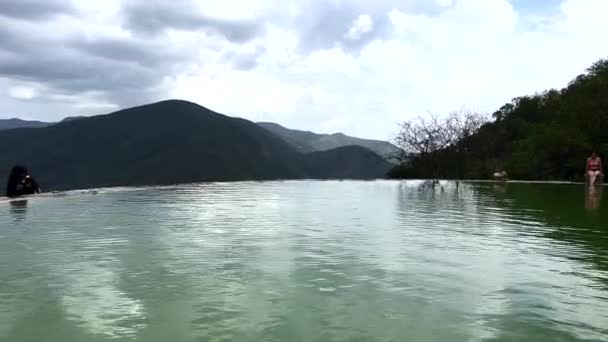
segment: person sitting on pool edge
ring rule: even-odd
[[[598,182],[601,182],[603,179],[603,172],[602,163],[600,158],[596,152],[593,152],[587,160],[586,165],[586,170],[585,177],[587,181],[588,181],[590,185],[594,185]]]
[[[39,185],[35,179],[30,175],[28,169],[20,165],[15,165],[12,169],[8,179],[6,191],[6,197],[17,197],[25,195],[29,195],[39,193],[41,192]]]

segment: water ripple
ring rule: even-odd
[[[530,203],[533,194],[545,199],[569,188],[517,185],[513,191],[488,185],[447,182],[339,182],[288,181],[197,184],[149,188],[117,188],[49,194],[17,203],[0,201],[0,340],[20,342],[33,340],[90,341],[120,340],[173,341],[399,341],[403,340],[446,341],[495,340],[607,340],[608,314],[608,234],[602,214],[568,221],[577,212],[549,212],[551,203]]]

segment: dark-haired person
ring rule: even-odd
[[[600,158],[595,151],[593,152],[586,162],[586,178],[590,185],[595,185],[596,181],[603,179],[603,171],[602,162]]]
[[[40,187],[36,180],[30,175],[28,170],[24,167],[19,165],[15,165],[12,169],[8,179],[6,191],[6,197],[17,197],[25,195],[29,195],[39,193],[41,192]]]

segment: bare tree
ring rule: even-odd
[[[436,115],[433,114],[427,119],[420,117],[415,121],[406,121],[401,124],[400,131],[395,139],[395,144],[407,153],[419,154],[423,155],[438,151],[446,147],[450,144],[450,135],[443,122]]]
[[[490,120],[484,115],[478,113],[466,111],[456,111],[451,113],[445,120],[444,125],[448,136],[449,144],[460,150],[460,145],[466,141],[469,138],[478,132],[482,125]]]
[[[425,172],[437,179],[440,168],[440,161],[436,152],[446,148],[450,143],[450,135],[447,129],[446,123],[436,115],[431,114],[427,119],[420,117],[415,121],[406,121],[401,124],[400,132],[395,139],[395,144],[405,152],[401,162],[406,163],[413,157],[417,158],[419,162],[423,163]]]
[[[483,115],[466,111],[451,112],[447,117],[443,118],[431,113],[427,118],[419,117],[413,121],[406,121],[401,123],[400,130],[394,141],[397,146],[405,152],[399,160],[405,164],[414,158],[422,170],[430,176],[437,178],[440,174],[442,167],[447,167],[449,163],[442,152],[462,152],[467,150],[467,141],[489,120]],[[454,167],[452,162],[449,167]]]

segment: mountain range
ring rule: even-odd
[[[306,153],[295,147],[273,132],[250,121],[223,115],[193,103],[179,100],[169,100],[118,111],[110,114],[66,120],[58,123],[35,123],[36,127],[0,130],[0,172],[7,174],[14,163],[27,164],[46,190],[57,190],[99,187],[168,184],[208,181],[269,180],[274,179],[334,179],[338,178],[361,179],[383,178],[392,165],[370,149],[360,146],[343,146],[333,149]],[[16,124],[23,126],[23,121]]]
[[[399,153],[400,149],[394,145],[386,141],[363,139],[346,135],[342,133],[326,134],[319,134],[308,131],[289,129],[275,123],[267,122],[258,122],[257,124],[270,131],[283,139],[301,152],[306,153],[321,151],[326,151],[345,146],[361,146],[373,151],[389,160],[393,160]]]
[[[359,138],[346,135],[342,133],[324,134],[286,128],[276,123],[268,122],[257,122],[256,124],[273,133],[302,153],[307,153],[332,150],[337,148],[349,146],[360,146],[370,150],[390,161],[400,152],[400,149],[394,145],[386,141]],[[0,119],[0,131],[3,130],[19,128],[37,128],[50,126],[59,123],[55,122],[29,121],[16,118],[10,119]],[[73,116],[64,118],[61,122],[66,122],[86,118],[85,116]]]
[[[51,123],[38,121],[34,121],[24,120],[16,118],[12,118],[10,119],[0,119],[0,130],[4,130],[22,128],[36,128],[45,127],[51,125]]]
[[[86,118],[85,116],[69,116],[58,122],[47,122],[31,120],[25,120],[17,118],[4,119],[0,119],[0,131],[5,130],[21,128],[40,128],[50,126],[62,122],[66,122]]]

